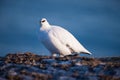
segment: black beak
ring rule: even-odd
[[[40,21],[43,22],[45,22],[45,20]]]

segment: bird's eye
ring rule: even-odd
[[[46,21],[44,20],[42,20],[42,23]]]

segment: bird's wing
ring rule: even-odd
[[[62,44],[67,46],[72,52],[79,52],[77,53],[82,52],[86,52],[87,53],[88,52],[78,41],[72,34],[63,28],[58,26],[52,26],[52,30],[53,34]]]
[[[60,42],[59,38],[56,37],[53,32],[54,32],[52,28],[48,29],[50,30],[46,30],[42,32],[42,30],[41,33],[42,33],[41,36],[41,41],[45,46],[51,53],[59,53],[63,55],[70,55],[71,53],[67,47],[65,45],[61,44],[61,40]],[[57,34],[56,33],[56,35],[57,35]]]

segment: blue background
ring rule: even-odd
[[[46,20],[48,20],[50,24],[58,25],[63,27],[72,33],[89,51],[93,53],[93,56],[99,57],[108,56],[120,56],[120,0],[73,0],[24,0],[0,0],[0,56],[4,56],[8,53],[25,52],[31,52],[42,55],[50,55],[50,54],[46,48],[42,45],[38,39],[39,27],[40,27],[39,22],[43,17],[48,19]]]

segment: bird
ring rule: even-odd
[[[55,56],[60,55],[60,57],[63,57],[69,55],[83,53],[91,55],[90,54],[92,53],[90,52],[84,47],[83,46],[69,31],[59,26],[54,25],[50,25],[46,18],[42,18],[40,22],[41,28],[40,26],[39,34],[39,38],[41,42],[41,44],[42,42],[44,46],[51,52],[52,56]]]

